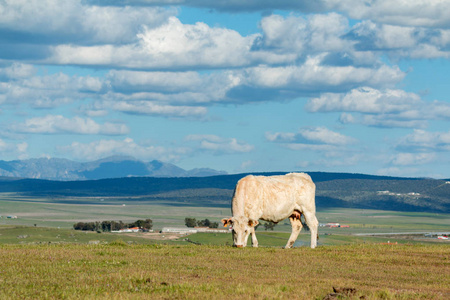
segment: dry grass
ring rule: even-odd
[[[356,289],[355,298],[363,296],[367,299],[445,299],[450,297],[450,264],[449,249],[448,245],[355,245],[322,247],[313,250],[305,247],[285,250],[279,248],[237,249],[229,247],[208,246],[127,245],[121,241],[111,245],[50,245],[46,246],[26,245],[10,245],[0,246],[0,299],[78,299],[82,298],[113,299],[273,299],[321,299],[332,291],[332,287],[350,287]]]

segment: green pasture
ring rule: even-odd
[[[24,197],[13,193],[2,193],[0,197],[0,225],[20,225],[46,227],[72,228],[73,224],[78,222],[111,221],[133,222],[138,219],[152,219],[155,231],[167,226],[184,226],[184,218],[189,217],[200,219],[207,218],[212,221],[219,222],[222,218],[231,216],[230,208],[195,206],[184,206],[179,203],[169,202],[156,202],[144,197],[131,197],[51,198]],[[320,223],[338,222],[350,226],[350,228],[320,228],[320,233],[334,233],[341,234],[364,233],[420,232],[435,231],[448,231],[450,227],[450,214],[436,213],[404,212],[339,208],[323,210],[318,206],[317,216]],[[289,220],[281,221],[275,228],[276,231],[291,232]],[[6,219],[7,215],[15,215],[19,219]]]
[[[0,227],[0,244],[20,244],[25,245],[48,244],[109,244],[117,242],[128,244],[138,244],[149,245],[153,244],[184,245],[192,244],[201,245],[228,246],[232,246],[232,236],[228,233],[199,233],[181,236],[177,239],[170,240],[159,239],[150,237],[145,233],[121,234],[123,233],[99,233],[91,231],[78,231],[71,229],[46,227],[10,226],[4,225]],[[405,243],[412,244],[416,243],[427,244],[434,244],[438,243],[450,247],[450,242],[434,239],[421,237],[420,241],[402,236],[379,236],[381,237],[334,234],[320,234],[318,242],[319,247],[326,246],[360,244],[381,244],[389,242],[401,244]],[[284,247],[289,237],[290,233],[284,232],[275,232],[257,231],[257,236],[260,247],[271,247],[280,248]],[[309,232],[302,232],[293,247],[309,247],[310,243],[310,236]],[[251,246],[250,238],[247,246]]]
[[[152,218],[155,229],[159,230],[167,226],[184,226],[184,219],[187,217],[193,217],[199,219],[209,218],[211,220],[219,221],[230,214],[228,208],[206,207],[199,207],[181,206],[179,203],[147,201],[136,198],[60,198],[56,199],[20,197],[13,194],[0,195],[0,225],[9,225],[13,224],[18,225],[54,227],[67,228],[72,228],[73,224],[79,222],[112,221],[132,222],[141,219]],[[6,219],[7,215],[15,215],[19,219]]]
[[[205,245],[132,245],[117,241],[111,244],[87,245],[74,244],[62,245],[0,245],[0,299],[322,299],[333,292],[333,287],[343,291],[333,299],[448,299],[450,295],[450,265],[449,248],[445,245],[415,245],[407,244],[393,245],[367,244],[321,247],[311,249],[306,247],[290,249],[273,248],[239,248]]]

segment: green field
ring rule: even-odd
[[[238,249],[224,246],[168,245],[128,245],[122,241],[105,245],[0,245],[0,299],[209,299],[322,299],[333,291],[333,287],[352,289],[353,293],[350,298],[341,297],[336,299],[402,299],[448,299],[450,295],[450,266],[449,247],[442,245],[388,245],[366,244],[322,247],[311,249],[306,247],[290,249],[272,248],[250,248]]]
[[[265,231],[262,225],[257,231],[260,248],[233,249],[231,234],[211,233],[198,233],[169,239],[163,234],[134,233],[128,234],[87,232],[71,230],[73,223],[109,220],[133,222],[139,219],[152,218],[155,232],[166,226],[184,226],[185,216],[216,221],[231,215],[229,208],[180,206],[170,202],[147,201],[142,198],[26,198],[11,194],[1,194],[0,202],[0,299],[197,299],[201,298],[222,299],[321,299],[333,292],[333,288],[351,288],[354,293],[348,297],[341,293],[337,299],[446,299],[450,296],[450,242],[408,233],[424,232],[448,232],[450,228],[450,214],[398,212],[354,209],[319,209],[317,215],[320,223],[337,222],[351,226],[347,228],[319,228],[320,237],[317,249],[309,249],[310,232],[302,231],[293,249],[282,249],[289,237],[290,226],[287,221],[280,222],[273,231]],[[385,234],[380,237],[360,234]],[[7,215],[15,215],[18,219],[8,219]]]
[[[87,222],[109,220],[131,222],[136,220],[149,218],[153,220],[154,227],[157,231],[166,226],[184,226],[184,217],[193,217],[199,219],[207,218],[217,222],[222,218],[231,216],[230,208],[195,206],[184,206],[179,203],[167,201],[156,202],[143,197],[87,197],[47,198],[25,197],[12,193],[2,193],[0,197],[0,225],[21,225],[47,227],[71,228],[75,222]],[[317,217],[320,223],[336,222],[349,225],[351,228],[331,229],[320,228],[321,233],[357,233],[387,232],[448,231],[450,227],[450,214],[440,213],[398,212],[361,209],[322,209],[318,207]],[[287,220],[281,222],[275,227],[275,231],[290,232],[290,225]],[[7,215],[15,215],[19,219],[6,219]]]

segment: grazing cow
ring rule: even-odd
[[[289,217],[292,228],[292,232],[285,248],[291,248],[298,236],[302,228],[301,215],[304,215],[306,222],[311,232],[311,248],[317,247],[318,227],[318,223],[315,213],[315,186],[310,176],[304,173],[291,173],[281,176],[256,176],[250,175],[240,179],[235,188],[232,200],[232,213],[233,217],[228,219],[222,219],[222,223],[226,226],[231,225],[232,229],[234,246],[239,247],[245,247],[250,233],[252,236],[252,246],[257,248],[258,244],[255,233],[255,227],[258,223],[259,219],[276,223]]]

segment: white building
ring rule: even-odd
[[[162,227],[161,233],[177,233],[182,234],[193,233],[197,233],[198,231],[198,230],[194,228],[184,227],[164,227],[163,229]]]

